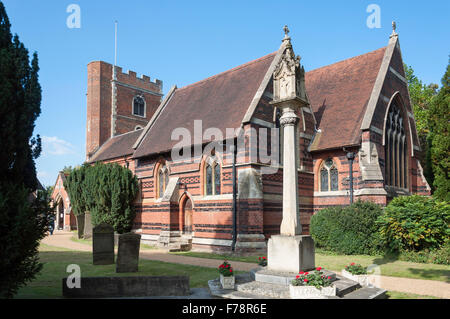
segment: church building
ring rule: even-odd
[[[88,65],[86,162],[118,163],[127,167],[138,177],[140,191],[135,203],[136,213],[133,231],[141,234],[143,241],[174,249],[255,251],[265,249],[268,237],[280,233],[283,192],[283,157],[288,156],[297,162],[298,169],[298,202],[302,233],[308,234],[310,219],[313,213],[328,206],[347,205],[356,200],[369,200],[385,206],[394,196],[414,194],[429,195],[430,191],[418,159],[420,148],[404,70],[398,35],[394,28],[387,45],[374,51],[306,72],[291,43],[288,30],[285,26],[285,35],[278,50],[237,67],[181,88],[172,87],[165,97],[162,93],[162,82],[145,76],[139,77],[133,72],[123,73],[121,68],[101,61],[93,62]],[[298,106],[290,111],[296,116],[287,117],[272,101],[295,95]],[[283,132],[287,129],[294,130],[296,149],[285,150]]]

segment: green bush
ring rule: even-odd
[[[394,198],[385,209],[384,213],[377,222],[379,227],[380,237],[383,244],[389,251],[396,252],[430,250],[438,249],[447,241],[450,236],[450,230],[449,226],[450,218],[450,205],[445,202],[440,202],[430,197],[415,195],[410,196],[403,196]]]
[[[138,183],[137,179],[130,170],[117,164],[106,164],[98,163],[93,166],[85,165],[74,170],[67,178],[64,186],[67,190],[76,214],[81,214],[86,211],[90,211],[92,218],[92,224],[95,226],[103,222],[112,225],[115,231],[119,233],[129,232],[132,228],[135,212],[133,203],[138,191]]]
[[[310,227],[312,236],[317,246],[338,253],[350,255],[355,254],[373,254],[377,252],[380,244],[377,229],[376,220],[382,215],[382,207],[376,204],[371,202],[358,201],[350,206],[342,207],[332,207],[321,210],[312,216]]]
[[[421,251],[402,251],[399,255],[398,259],[400,260],[413,262],[420,263],[430,263],[439,264],[450,265],[450,241],[447,241],[442,247],[438,249],[430,250],[426,249]]]

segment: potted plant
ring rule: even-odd
[[[230,264],[226,261],[224,261],[219,267],[218,269],[220,274],[220,282],[222,286],[223,289],[234,289],[235,283],[235,278],[233,269]]]
[[[267,266],[267,257],[260,257],[258,258],[259,262],[258,260],[258,265],[263,267]]]
[[[362,286],[365,287],[369,286],[369,277],[366,268],[359,264],[355,264],[353,261],[352,263],[344,267],[346,268],[341,272],[344,277],[357,282]]]
[[[321,267],[317,267],[312,273],[300,271],[296,278],[291,281],[290,288],[290,297],[293,299],[309,299],[324,298],[327,296],[336,296],[336,287],[332,283],[331,278],[324,275]]]

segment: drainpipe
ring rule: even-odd
[[[355,153],[351,152],[347,152],[346,156],[349,161],[349,169],[350,193],[350,206],[353,202],[353,161],[355,157]]]
[[[235,250],[236,243],[237,237],[237,202],[236,175],[236,158],[235,145],[231,145],[232,156],[232,177],[233,185],[232,183],[233,202],[232,215],[233,221],[232,219],[233,224],[232,231],[232,248],[231,246],[233,253]]]

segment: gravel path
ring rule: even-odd
[[[377,286],[383,288],[389,291],[393,291],[432,296],[440,298],[450,299],[450,284],[445,282],[440,281],[416,279],[382,276],[373,276]],[[212,259],[200,258],[170,254],[166,250],[156,249],[140,249],[140,258],[148,260],[156,260],[166,262],[192,265],[215,268],[222,262],[216,259]],[[73,235],[73,232],[55,231],[52,236],[48,236],[42,240],[42,243],[51,246],[65,248],[82,251],[92,251],[92,247],[85,244],[75,242],[70,239]],[[241,271],[249,271],[257,266],[251,263],[232,261],[233,269]],[[336,272],[340,271],[332,270]]]

